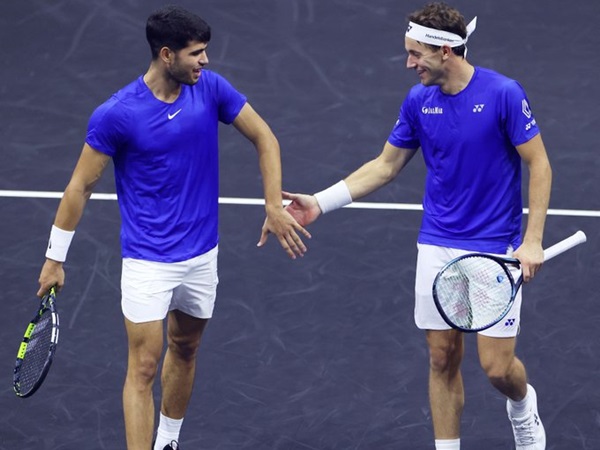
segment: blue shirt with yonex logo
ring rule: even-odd
[[[505,253],[510,246],[517,249],[521,240],[522,201],[521,194],[521,159],[515,147],[528,141],[539,133],[524,90],[517,82],[491,70],[477,67],[467,87],[456,95],[449,95],[442,92],[439,86],[416,85],[411,89],[400,110],[399,118],[388,139],[392,145],[403,148],[422,149],[427,171],[423,204],[424,214],[418,239],[420,243],[484,252]]]
[[[182,85],[180,95],[174,103],[166,103],[157,99],[149,89],[141,77],[116,93],[93,113],[89,122],[86,142],[93,148],[112,157],[114,165],[116,188],[122,220],[121,241],[123,257],[164,262],[175,262],[189,259],[213,249],[218,244],[218,191],[219,187],[218,148],[218,122],[229,124],[235,119],[246,102],[246,98],[234,89],[228,81],[214,72],[203,70],[196,85]]]

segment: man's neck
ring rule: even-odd
[[[453,65],[450,69],[446,80],[440,87],[443,92],[450,95],[454,95],[464,90],[470,82],[474,74],[475,69],[466,59],[460,58],[453,61]]]
[[[173,103],[178,98],[181,91],[181,84],[168,76],[166,72],[155,66],[155,64],[151,64],[143,79],[146,85],[157,99],[167,103]]]

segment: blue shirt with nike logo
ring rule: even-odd
[[[114,165],[116,189],[121,215],[121,241],[123,257],[163,262],[183,261],[205,253],[218,244],[218,203],[219,181],[218,152],[218,123],[232,124],[246,102],[246,98],[221,76],[204,69],[196,85],[182,85],[179,97],[172,103],[166,103],[156,98],[141,77],[116,93],[93,113],[89,122],[86,142],[93,148],[112,157]]]

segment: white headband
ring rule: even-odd
[[[407,37],[426,44],[438,46],[447,45],[451,47],[457,47],[466,44],[469,37],[476,28],[477,16],[467,25],[467,37],[463,39],[462,37],[456,34],[423,26],[410,21],[406,33]]]

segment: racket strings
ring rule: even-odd
[[[508,301],[511,297],[513,288],[511,279],[503,267],[495,261],[489,258],[475,256],[456,261],[443,272],[437,282],[436,288],[438,299],[442,308],[450,320],[461,328],[470,329],[481,329],[494,322],[506,310]]]
[[[51,312],[47,309],[40,318],[35,327],[30,338],[21,364],[20,371],[19,384],[21,392],[26,393],[34,387],[41,375],[45,366],[51,346],[54,341],[53,320]]]

